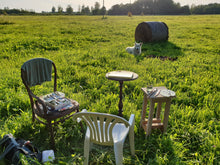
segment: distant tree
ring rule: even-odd
[[[200,5],[191,7],[191,10],[192,14],[220,14],[220,4],[216,3],[212,4],[204,5]]]
[[[85,14],[88,15],[90,15],[91,14],[89,6],[85,7],[84,11],[85,9]]]
[[[10,10],[9,7],[4,7],[4,10]]]
[[[5,15],[9,14],[10,16],[10,14],[23,15],[34,15],[35,13],[35,12],[30,10],[30,11],[22,9],[14,9],[4,8],[2,11],[0,8],[0,14],[4,14]]]
[[[180,14],[187,14],[187,15],[191,14],[191,13],[190,9],[188,5],[181,7],[181,9],[182,13]]]
[[[73,14],[73,7],[72,9],[71,5],[68,5],[66,9],[66,13],[70,15]]]
[[[58,13],[60,13],[60,15],[63,11],[63,9],[59,4],[58,9]]]
[[[119,4],[121,5],[116,5],[112,6],[110,10],[108,12],[109,15],[127,15],[128,13],[129,11],[130,13],[130,4],[125,4],[127,5]],[[132,12],[133,14],[133,9]]]
[[[190,11],[189,6],[187,6],[181,7],[179,3],[174,3],[173,0],[137,0],[132,4],[126,4],[114,5],[108,12],[109,15],[127,15],[128,12],[130,12],[134,15],[138,15],[155,14],[166,14],[170,15],[177,14],[190,14]]]
[[[155,6],[156,1],[150,0],[139,0],[135,2],[132,5],[132,13],[135,14],[152,14],[156,13],[157,9],[158,11],[156,4]]]
[[[158,8],[158,13],[156,14],[173,14],[175,10],[175,6],[173,0],[157,0],[157,3],[155,4]]]
[[[52,9],[52,13],[55,13],[56,11],[56,9],[53,5]]]
[[[81,14],[85,15],[85,5],[83,4],[81,8]]]
[[[99,2],[95,2],[94,9],[92,11],[93,16],[94,15],[98,15],[102,14],[100,10],[100,3]]]
[[[85,7],[85,5],[82,5],[81,10],[81,14],[84,15],[90,15],[91,14],[89,6]]]
[[[100,8],[100,3],[99,2],[95,2],[95,9],[99,10]]]

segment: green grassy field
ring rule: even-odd
[[[118,114],[119,88],[119,83],[105,78],[107,72],[115,70],[127,70],[135,72],[140,76],[137,80],[124,83],[123,92],[123,115],[127,120],[131,113],[135,114],[136,123],[135,132],[135,156],[131,158],[128,141],[125,142],[124,151],[124,164],[218,164],[220,160],[220,142],[219,138],[220,128],[220,37],[220,15],[193,16],[108,16],[105,20],[95,16],[0,16],[0,121],[0,136],[10,133],[17,137],[31,140],[41,150],[50,149],[47,130],[44,125],[38,123],[32,124],[30,102],[25,88],[20,77],[20,67],[26,60],[36,57],[43,57],[48,58],[55,62],[58,72],[58,90],[63,92],[69,97],[76,100],[80,103],[80,110],[85,109],[92,111],[102,112],[114,114]],[[142,87],[146,87],[149,83],[155,86],[164,86],[176,92],[177,97],[172,100],[167,133],[163,134],[155,130],[150,137],[146,138],[143,129],[139,128],[143,97]],[[53,164],[83,164],[83,150],[84,134],[77,123],[70,119],[57,127],[56,142],[57,151],[55,155],[56,159]],[[134,35],[136,26],[143,21],[163,21],[169,26],[169,38],[168,42],[144,44],[142,48],[142,54],[136,57],[126,52],[126,47],[134,45]],[[115,164],[113,147],[105,147],[95,146],[90,153],[90,164]],[[147,58],[151,55],[159,56],[178,57],[175,61],[167,60],[163,61],[158,58]],[[36,92],[45,94],[53,91],[49,88],[39,88]]]

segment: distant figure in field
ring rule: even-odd
[[[127,47],[126,50],[128,53],[136,55],[140,55],[141,53],[141,48],[143,43],[136,43],[135,41],[135,45],[132,47]]]

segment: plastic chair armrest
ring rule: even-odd
[[[130,126],[133,126],[135,122],[135,115],[133,114],[132,113],[129,119],[129,122]]]

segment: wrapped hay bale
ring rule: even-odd
[[[150,42],[159,41],[168,40],[169,34],[168,30],[168,26],[163,22],[142,22],[136,27],[135,34],[135,41],[138,42],[145,42],[143,43]]]

